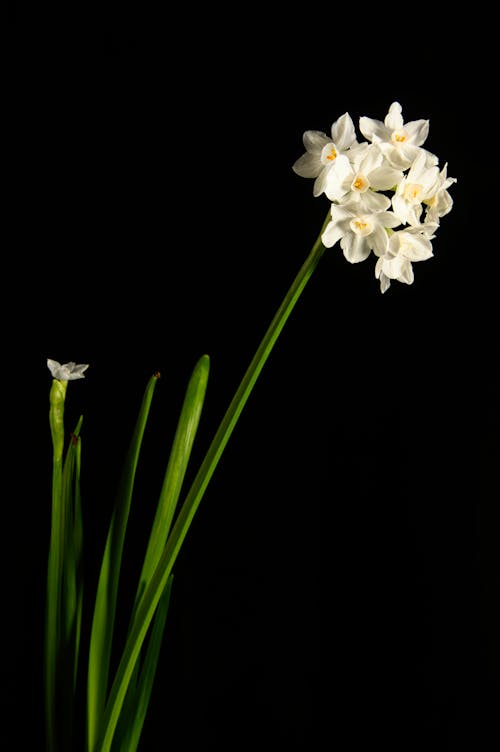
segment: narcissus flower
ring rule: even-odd
[[[424,204],[426,208],[425,218],[426,222],[438,222],[440,218],[450,212],[453,206],[453,200],[447,189],[456,182],[456,178],[447,177],[447,164],[445,164],[439,175],[439,185],[434,195],[424,200]]]
[[[322,236],[322,242],[327,247],[331,247],[339,240],[345,258],[351,263],[357,263],[367,259],[372,249],[378,257],[383,255],[386,251],[389,238],[386,229],[398,226],[401,220],[392,212],[383,210],[370,213],[361,212],[357,201],[350,204],[340,205],[331,204],[331,219]],[[390,205],[390,201],[386,197],[386,208]]]
[[[419,224],[423,208],[422,203],[426,201],[431,201],[435,197],[442,185],[439,174],[439,168],[435,165],[428,165],[425,152],[420,152],[412,164],[407,174],[400,182],[392,199],[393,210],[400,218],[402,223],[407,223],[413,225]]]
[[[341,170],[331,171],[326,177],[324,192],[330,200],[345,203],[358,200],[366,211],[376,211],[386,209],[385,197],[377,191],[387,191],[400,183],[403,179],[403,172],[390,166],[379,149],[375,145],[370,145],[364,150],[359,152],[359,156]]]
[[[303,141],[306,151],[293,165],[293,169],[298,175],[308,178],[315,178],[313,189],[313,195],[318,196],[323,192],[327,176],[331,170],[344,169],[349,165],[349,160],[346,154],[358,145],[354,125],[349,113],[345,113],[331,126],[331,138],[321,131],[315,130],[307,130],[303,136]]]
[[[395,232],[389,238],[385,253],[379,257],[376,264],[375,271],[376,278],[380,279],[381,291],[385,292],[388,288],[392,279],[408,284],[412,284],[414,280],[412,262],[422,261],[433,257],[433,252],[431,240],[435,237],[434,231],[438,225],[431,223],[425,223],[421,225],[409,227]]]
[[[409,122],[405,124],[402,115],[402,106],[397,102],[393,102],[390,107],[383,123],[378,120],[362,116],[359,121],[359,128],[362,134],[370,141],[377,144],[391,165],[398,169],[405,169],[409,167],[417,156],[422,145],[428,136],[429,128],[429,121],[422,119]],[[431,160],[437,163],[437,158],[429,152],[426,152]]]
[[[77,364],[73,362],[69,362],[61,365],[60,363],[54,360],[48,359],[47,364],[53,378],[62,381],[76,380],[77,379],[84,378],[84,371],[90,366],[87,364]]]

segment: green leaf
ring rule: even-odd
[[[209,358],[205,355],[200,358],[193,371],[188,385],[171,456],[171,469],[167,471],[159,504],[160,508],[155,520],[138,589],[139,600],[127,639],[118,671],[112,686],[105,712],[99,742],[95,748],[96,752],[109,752],[129,686],[147,633],[161,597],[167,585],[170,570],[165,577],[163,569],[158,573],[159,565],[164,555],[165,529],[169,529],[182,482],[197,428],[205,395],[209,371]],[[145,588],[142,596],[141,591],[144,582]],[[161,586],[157,581],[161,578]]]
[[[96,748],[96,752],[110,752],[112,742],[119,717],[122,710],[128,687],[148,631],[171,572],[172,560],[168,559],[166,567],[164,563],[165,553],[164,553],[141,600],[123,651],[121,660],[110,693],[104,716],[102,727],[102,735]]]
[[[175,512],[191,453],[200,418],[205,396],[209,371],[209,357],[203,356],[196,365],[190,378],[178,422],[150,535],[136,595],[134,614],[141,596],[148,584],[165,546]],[[137,694],[134,679],[139,670],[139,660],[131,679],[124,707],[117,728],[117,736],[123,738],[122,724],[128,724],[135,715],[140,696]],[[128,749],[127,745],[119,749]]]
[[[119,579],[124,541],[139,455],[153,395],[158,378],[156,373],[150,378],[145,391],[126,459],[106,542],[98,583],[90,639],[87,690],[87,742],[89,750],[94,750],[99,733],[106,700]]]
[[[63,508],[65,546],[64,552],[62,613],[62,631],[61,638],[67,649],[73,653],[72,657],[71,666],[66,663],[66,669],[72,676],[71,687],[74,692],[75,687],[80,625],[79,620],[79,614],[82,585],[81,561],[82,557],[82,531],[80,485],[81,444],[80,433],[82,421],[81,417],[70,439],[63,468],[62,482]]]
[[[147,586],[163,552],[173,519],[188,465],[202,410],[206,391],[209,372],[209,356],[202,356],[196,364],[189,381],[177,426],[150,536],[140,577],[136,598],[136,608],[142,594]]]
[[[74,687],[76,690],[76,681],[81,635],[81,629],[83,602],[83,590],[84,586],[83,569],[83,523],[81,497],[81,487],[80,483],[81,471],[81,441],[80,436],[76,434],[78,438],[75,450],[75,478],[74,503],[73,536],[75,552],[76,605],[75,628],[75,652],[74,675]]]
[[[209,373],[209,357],[203,356],[196,365],[191,375],[187,388],[177,426],[150,535],[143,565],[139,579],[133,614],[135,614],[141,595],[149,582],[165,546],[185,476],[202,411]],[[130,681],[129,687],[117,727],[115,739],[117,749],[128,749],[121,741],[125,733],[123,726],[127,726],[135,716],[138,699],[136,695],[136,681],[139,670],[139,660]]]
[[[127,731],[120,748],[121,752],[136,752],[138,747],[149,704],[157,668],[161,646],[163,639],[170,598],[173,576],[171,575],[168,580],[163,594],[157,607],[150,636],[149,636],[146,654],[140,670],[140,674],[132,693],[133,701],[128,707],[128,713],[122,713],[129,725]],[[139,667],[139,661],[135,665]]]
[[[60,702],[58,708],[58,723],[62,737],[61,741],[63,750],[73,745],[73,722],[81,622],[83,582],[82,575],[82,533],[80,483],[81,445],[80,433],[82,421],[81,416],[71,437],[67,450],[62,473],[62,524],[64,528],[64,541],[61,604],[61,620],[58,651],[58,682]]]

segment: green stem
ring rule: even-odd
[[[47,575],[46,621],[45,644],[45,689],[47,746],[49,752],[54,752],[58,749],[57,730],[57,685],[58,663],[61,626],[61,599],[65,520],[63,519],[64,511],[62,500],[62,481],[64,434],[64,406],[67,382],[54,379],[50,394],[50,408],[49,417],[53,448],[52,503],[51,530]]]
[[[331,218],[329,213],[317,238],[306,260],[294,280],[266,332],[222,420],[183,504],[166,546],[164,557],[171,557],[173,563],[179,551],[188,529],[205,491],[244,407],[261,372],[276,342],[299,298],[317,266],[325,250],[321,238],[325,228]]]
[[[320,233],[307,258],[291,285],[262,340],[225,414],[181,508],[154,573],[145,591],[126,643],[110,694],[105,713],[102,736],[96,751],[110,752],[114,732],[133,670],[147,632],[179,551],[204,493],[250,394],[283,328],[300,296],[318,264],[325,250],[321,237],[330,218],[329,212]]]

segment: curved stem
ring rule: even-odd
[[[181,508],[158,564],[144,593],[125,646],[106,707],[100,743],[96,749],[100,752],[110,752],[115,729],[134,667],[152,619],[190,525],[210,480],[251,392],[282,330],[301,294],[317,266],[325,250],[321,237],[330,218],[329,212],[319,235],[308,256],[291,285],[266,332],[229,405]]]
[[[165,553],[175,559],[185,537],[187,531],[215,469],[254,386],[276,342],[300,296],[318,264],[325,250],[321,237],[327,224],[330,220],[329,212],[320,233],[307,258],[294,280],[266,332],[222,420],[184,502],[167,543]]]

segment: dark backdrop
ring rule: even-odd
[[[450,189],[456,205],[437,232],[433,260],[416,265],[413,286],[396,283],[381,296],[372,260],[349,266],[337,245],[326,253],[293,313],[249,401],[188,534],[177,563],[167,632],[141,749],[254,749],[262,743],[284,749],[364,749],[375,742],[392,750],[496,750],[499,691],[498,421],[497,254],[494,129],[488,102],[492,47],[478,20],[456,26],[420,19],[337,7],[228,9],[220,5],[157,12],[125,6],[47,14],[20,4],[9,15],[4,147],[7,165],[3,282],[6,518],[8,658],[5,680],[10,697],[3,734],[14,735],[13,749],[27,749],[27,736],[34,731],[43,749],[41,659],[45,573],[50,516],[49,358],[90,363],[85,380],[69,384],[67,428],[83,413],[83,476],[87,621],[119,470],[146,382],[155,370],[163,374],[156,391],[127,546],[122,626],[189,374],[200,354],[211,355],[210,381],[191,472],[196,468],[272,316],[320,230],[329,202],[312,196],[312,183],[292,173],[307,128],[327,131],[343,112],[383,119],[392,101],[401,102],[405,120],[430,119],[429,148],[459,181]]]

